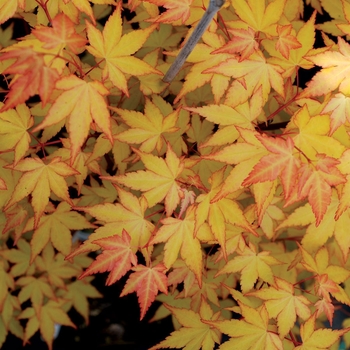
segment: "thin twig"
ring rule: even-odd
[[[188,40],[181,50],[169,69],[165,75],[163,79],[164,82],[171,82],[177,74],[201,37],[209,25],[211,21],[216,14],[224,4],[225,0],[210,0],[209,6]]]

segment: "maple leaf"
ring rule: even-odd
[[[252,130],[239,128],[236,129],[239,131],[240,135],[245,142],[238,142],[224,148],[217,152],[207,155],[203,155],[202,158],[223,162],[227,164],[231,164],[235,166],[225,180],[218,193],[213,197],[212,202],[214,202],[241,188],[243,182],[248,176],[255,166],[263,156],[267,154],[267,150],[257,138],[258,133]]]
[[[276,50],[278,50],[287,60],[289,59],[290,51],[291,50],[297,49],[302,47],[302,45],[297,39],[294,35],[291,34],[292,30],[292,26],[291,24],[289,25],[281,26],[277,26],[278,38],[277,42],[276,43]]]
[[[301,93],[300,97],[320,96],[328,93],[338,88],[340,92],[346,95],[350,94],[349,68],[350,58],[350,45],[345,40],[338,36],[338,47],[339,51],[329,51],[312,56],[306,58],[317,65],[322,67],[321,71],[317,73],[307,85],[307,88]]]
[[[13,16],[17,9],[18,6],[22,9],[26,8],[25,7],[25,0],[17,0],[11,1],[1,0],[0,3],[0,24],[4,23],[7,20]]]
[[[9,290],[13,290],[15,286],[14,276],[10,274],[8,274],[6,270],[6,266],[4,261],[0,261],[0,275],[1,281],[3,281],[0,285],[0,312],[2,312],[6,298],[7,294],[8,294]]]
[[[64,163],[59,157],[55,157],[47,165],[40,158],[27,158],[22,160],[15,166],[10,168],[21,171],[24,173],[17,184],[10,200],[6,205],[4,209],[6,210],[16,203],[30,194],[32,194],[32,205],[34,209],[34,228],[38,226],[40,218],[43,214],[46,206],[49,202],[50,190],[72,206],[74,205],[69,196],[67,183],[64,181],[64,177],[77,174],[76,170]]]
[[[130,247],[131,236],[123,229],[121,237],[117,235],[96,240],[95,239],[92,243],[99,245],[103,249],[102,254],[98,255],[95,261],[86,269],[84,273],[79,276],[79,280],[94,273],[110,271],[106,283],[109,286],[117,281],[129,271],[132,265],[137,266],[137,258]]]
[[[76,207],[75,209],[83,211],[103,222],[103,225],[95,230],[86,241],[65,258],[70,259],[79,254],[86,252],[95,251],[101,247],[94,243],[95,240],[112,236],[116,234],[121,235],[124,228],[131,237],[131,241],[130,245],[134,253],[139,249],[144,253],[145,257],[149,256],[143,248],[144,248],[149,240],[154,229],[154,225],[144,217],[147,203],[144,197],[138,198],[131,193],[121,188],[117,187],[118,194],[122,204],[118,203],[113,204],[109,203],[100,204],[90,207]]]
[[[167,218],[160,221],[163,225],[155,234],[151,239],[150,244],[154,244],[162,242],[165,242],[164,253],[164,257],[163,261],[168,270],[173,265],[177,258],[180,251],[181,256],[190,270],[194,272],[200,286],[201,286],[202,272],[202,251],[200,241],[194,235],[195,224],[194,215],[194,208],[193,206],[187,209],[186,217],[183,220],[175,218]]]
[[[33,276],[22,276],[16,281],[16,285],[22,287],[18,295],[18,298],[21,304],[29,299],[30,299],[32,306],[37,314],[39,315],[44,302],[44,296],[52,300],[57,300],[53,289],[48,282],[47,277],[41,276],[37,278]]]
[[[213,200],[220,189],[224,176],[225,168],[222,168],[213,174],[210,179],[211,186],[211,190],[209,193],[198,196],[196,200],[197,205],[196,206],[196,226],[195,231],[197,232],[201,225],[207,221],[214,236],[222,248],[225,259],[227,259],[226,244],[226,235],[225,224],[228,223],[240,227],[254,235],[258,235],[250,225],[238,203],[230,198],[223,198],[214,202]]]
[[[55,82],[60,78],[57,69],[46,66],[44,59],[43,54],[35,51],[29,47],[24,47],[3,53],[0,57],[0,62],[9,59],[15,59],[17,60],[13,63],[2,72],[4,74],[15,74],[15,75],[10,84],[10,91],[7,95],[7,98],[4,105],[1,107],[0,112],[5,111],[18,105],[25,102],[30,97],[39,94],[43,106],[47,103],[55,86]]]
[[[217,274],[218,275],[226,273],[233,273],[241,271],[241,284],[242,292],[245,293],[252,289],[258,278],[259,278],[273,286],[276,285],[272,271],[270,266],[284,264],[271,256],[269,251],[262,251],[257,254],[255,248],[250,242],[249,246],[244,247],[244,251],[237,250],[238,256],[236,256],[227,263]]]
[[[247,0],[249,1],[241,0],[236,1],[232,2],[232,6],[233,6],[237,14],[245,24],[252,28],[257,32],[261,32],[272,35],[276,34],[276,23],[280,20],[285,4],[286,0],[276,0],[270,3],[266,6],[265,1],[261,0]]]
[[[202,73],[215,73],[238,79],[245,89],[248,96],[252,96],[261,86],[262,92],[263,101],[266,102],[272,87],[279,95],[284,96],[283,81],[282,74],[284,70],[279,66],[269,63],[262,53],[261,51],[256,51],[247,59],[241,62],[235,58],[231,58],[212,68],[207,69]]]
[[[65,260],[64,256],[60,253],[55,253],[53,246],[49,242],[43,250],[40,256],[37,257],[35,263],[36,263],[37,271],[42,272],[43,275],[47,275],[47,279],[52,286],[60,288],[65,289],[65,281],[79,275],[80,271],[79,267]]]
[[[300,177],[299,180],[299,194],[300,198],[304,198],[307,196],[316,218],[316,227],[320,224],[326,212],[328,206],[331,202],[332,192],[331,186],[335,186],[346,182],[345,178],[336,167],[340,162],[333,158],[320,154],[317,156],[317,162],[313,162],[312,168],[309,164],[304,164],[299,170]]]
[[[308,306],[311,303],[302,295],[295,295],[294,286],[286,281],[275,277],[276,286],[274,287],[265,288],[255,291],[247,293],[246,295],[251,295],[259,298],[265,300],[264,304],[268,312],[270,318],[277,318],[277,322],[280,338],[285,337],[294,325],[298,316],[305,320],[309,318],[311,314],[310,310]]]
[[[134,273],[131,273],[126,283],[120,296],[121,297],[135,291],[136,292],[141,310],[140,320],[142,320],[151,304],[152,304],[159,290],[165,294],[167,294],[167,278],[164,272],[168,269],[161,263],[160,263],[153,267],[147,267],[143,265],[138,265],[130,269],[134,271]]]
[[[20,159],[24,157],[29,148],[29,146],[31,139],[30,135],[27,130],[33,126],[34,122],[33,118],[30,112],[28,107],[24,104],[20,104],[16,106],[16,109],[12,109],[5,111],[7,112],[0,113],[0,133],[2,141],[0,147],[0,151],[7,149],[14,148],[14,165],[16,165]],[[4,105],[0,104],[0,108]]]
[[[215,103],[219,103],[227,88],[230,80],[230,78],[223,75],[213,73],[201,74],[206,70],[217,65],[230,57],[230,54],[218,52],[217,51],[224,43],[224,38],[218,34],[206,31],[202,37],[203,43],[197,44],[185,62],[194,63],[185,78],[185,81],[180,91],[173,102],[176,103],[190,92],[203,86],[207,83],[210,83],[214,97]]]
[[[88,298],[102,298],[103,296],[91,283],[93,277],[87,277],[82,280],[77,280],[71,283],[66,286],[66,290],[60,289],[57,296],[70,301],[72,306],[82,315],[87,325],[89,324],[89,312],[90,307],[89,303]]]
[[[190,6],[193,0],[170,0],[172,1],[166,0],[145,0],[146,2],[151,3],[158,6],[161,6],[167,9],[167,10],[155,18],[148,21],[167,23],[171,23],[180,20],[182,24],[187,21],[190,16],[190,12],[191,6]]]
[[[217,329],[213,329],[210,324],[207,324],[207,321],[216,322],[220,317],[220,312],[214,313],[208,303],[202,297],[200,308],[198,313],[184,308],[176,308],[164,303],[164,306],[173,314],[180,324],[181,328],[173,332],[164,340],[158,344],[150,348],[150,350],[155,350],[161,348],[207,349],[211,349],[215,348],[215,343],[220,343],[221,339],[221,334]]]
[[[1,256],[14,265],[11,268],[10,272],[13,277],[16,277],[24,275],[33,275],[35,271],[35,265],[30,262],[30,256],[31,252],[30,245],[27,241],[23,239],[19,239],[16,244],[16,248],[10,249],[5,249],[0,251],[0,256]]]
[[[350,327],[343,329],[339,330],[335,330],[327,329],[323,328],[315,330],[316,314],[315,312],[305,323],[301,324],[300,329],[300,333],[302,340],[302,345],[294,347],[295,350],[325,350],[330,348],[341,336],[350,331]]]
[[[76,33],[75,29],[74,24],[64,13],[60,13],[52,19],[51,23],[52,27],[43,26],[39,26],[32,30],[32,34],[40,40],[40,41],[45,43],[43,48],[52,49],[58,47],[59,45],[62,50],[66,45],[73,53],[77,54],[82,52],[84,48],[86,43],[86,39]]]
[[[259,310],[248,306],[239,301],[238,302],[239,306],[240,306],[243,319],[241,320],[208,321],[202,321],[216,328],[221,332],[229,335],[230,339],[220,346],[220,350],[243,349],[267,349],[282,350],[283,348],[282,341],[276,333],[268,329],[269,323],[269,316],[266,307],[262,306]]]
[[[19,319],[29,319],[26,326],[24,337],[24,343],[25,345],[38,329],[48,346],[49,350],[52,350],[52,346],[54,335],[55,324],[58,324],[72,327],[76,330],[76,327],[70,319],[67,314],[62,308],[66,300],[60,299],[56,301],[50,299],[41,309],[39,314],[36,313],[32,307],[27,308],[19,315]]]
[[[56,84],[56,88],[64,91],[54,102],[44,120],[32,130],[34,132],[58,123],[69,116],[68,127],[70,134],[72,156],[71,157],[71,165],[74,162],[80,149],[84,143],[89,133],[91,121],[94,121],[101,129],[113,145],[113,139],[111,131],[110,116],[104,97],[110,93],[99,81],[86,82],[74,75],[70,75],[60,79]],[[80,117],[84,114],[84,118]]]
[[[240,52],[239,61],[240,62],[250,57],[253,53],[259,49],[259,44],[256,40],[255,36],[255,32],[250,26],[246,29],[231,29],[227,30],[233,35],[229,42],[212,52],[215,53],[228,53],[232,54]]]
[[[280,176],[283,187],[285,200],[290,196],[295,185],[300,164],[299,159],[294,156],[294,145],[293,141],[289,136],[285,140],[279,137],[269,137],[264,134],[262,135],[256,135],[257,138],[271,153],[261,158],[261,160],[254,167],[242,184],[244,186],[260,182],[268,181],[272,181]]]
[[[159,155],[164,145],[164,133],[171,133],[179,129],[175,126],[179,117],[180,108],[177,109],[164,117],[161,110],[157,105],[161,103],[161,98],[154,94],[153,99],[153,103],[150,99],[146,98],[144,110],[144,114],[136,111],[125,110],[118,108],[111,107],[111,109],[117,113],[130,128],[114,136],[115,139],[123,143],[136,144],[142,143],[139,150],[146,153],[151,153],[155,148]]]
[[[322,298],[322,299],[316,302],[315,305],[317,311],[316,313],[316,317],[321,317],[319,316],[323,313],[326,315],[331,327],[332,327],[334,312],[335,308],[331,300],[324,298]]]
[[[332,97],[322,111],[322,114],[330,114],[330,128],[329,135],[331,135],[340,127],[347,121],[350,122],[350,97],[346,96],[342,93],[338,93],[332,96]]]
[[[71,230],[79,230],[97,227],[91,224],[87,219],[76,212],[71,211],[71,207],[67,202],[62,202],[55,208],[53,205],[46,208],[48,215],[43,215],[40,219],[37,226],[34,228],[34,218],[30,218],[23,229],[22,233],[34,230],[34,233],[30,242],[31,246],[31,256],[30,261],[31,263],[42,250],[46,245],[50,241],[55,248],[64,255],[70,254],[72,245]]]
[[[129,97],[127,85],[127,81],[124,74],[130,74],[134,76],[149,74],[158,74],[162,75],[162,73],[141,60],[131,55],[141,48],[144,43],[157,25],[153,25],[145,29],[134,30],[129,33],[122,35],[121,3],[118,1],[118,5],[114,13],[109,18],[106,23],[102,34],[99,30],[86,21],[87,33],[90,45],[86,48],[95,58],[105,58],[105,65],[103,71],[103,79],[109,78],[114,85],[124,92],[124,94]]]
[[[322,153],[335,158],[339,158],[346,148],[335,138],[329,136],[330,128],[330,117],[324,114],[320,115],[310,115],[308,106],[306,104],[294,114],[285,130],[285,134],[294,134],[293,141],[296,147],[304,153],[309,160],[313,160],[317,158],[316,154]]]
[[[180,189],[180,185],[176,181],[184,169],[184,162],[176,156],[169,142],[168,145],[165,159],[157,157],[151,154],[147,154],[133,148],[133,150],[140,158],[147,170],[141,170],[134,172],[130,172],[123,175],[109,177],[105,176],[101,177],[102,179],[106,179],[126,186],[136,190],[141,190],[147,201],[149,207],[152,207],[164,199],[165,201],[166,216],[170,216],[180,202],[180,197],[179,193]]]

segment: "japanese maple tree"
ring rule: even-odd
[[[107,285],[126,280],[119,298],[135,291],[140,307],[140,319],[158,320],[171,315],[175,331],[151,348],[222,349],[337,349],[341,340],[350,347],[350,318],[345,320],[343,330],[332,329],[336,309],[350,304],[350,138],[350,1],[343,0],[226,0],[173,80],[168,83],[163,78],[209,6],[209,0],[0,0],[0,72],[2,76],[0,116],[0,348],[10,332],[27,343],[38,330],[51,350],[55,324],[76,327],[67,313],[73,307],[89,322],[88,298],[103,297],[91,283],[94,274],[108,272]],[[14,21],[22,23],[26,33],[18,37],[13,30]],[[305,84],[300,82],[303,73],[314,68],[316,72]],[[162,304],[154,315],[149,315],[149,308],[156,299]],[[91,232],[84,241],[75,240],[75,231]],[[323,12],[329,15],[330,21],[321,22]],[[305,6],[314,10],[310,17],[305,14]]]

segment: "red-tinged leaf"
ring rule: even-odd
[[[109,92],[100,81],[87,82],[74,75],[62,78],[56,83],[56,88],[64,91],[55,101],[42,123],[41,123],[33,129],[34,132],[44,128],[58,123],[69,116],[68,127],[70,133],[71,149],[72,153],[71,160],[72,165],[81,147],[84,143],[88,135],[90,128],[90,124],[94,121],[101,129],[113,145],[113,139],[111,129],[110,114],[104,96],[108,96]],[[80,117],[84,114],[84,118]]]
[[[167,294],[167,278],[164,272],[168,269],[161,263],[153,267],[148,267],[141,265],[137,265],[131,269],[136,272],[131,274],[120,296],[126,295],[132,292],[136,292],[141,309],[141,313],[140,320],[142,320],[151,304],[152,304],[159,290],[165,294]]]
[[[248,29],[230,29],[229,31],[232,35],[231,40],[225,45],[212,52],[215,53],[229,53],[233,54],[238,52],[240,53],[239,62],[240,62],[246,59],[259,49],[259,44],[256,40],[255,36],[255,32],[252,28],[248,27]]]
[[[24,172],[18,183],[14,191],[10,200],[6,205],[5,210],[30,194],[32,194],[32,205],[34,209],[34,227],[38,226],[39,220],[42,215],[49,200],[50,193],[51,191],[64,200],[73,206],[73,203],[69,196],[67,183],[64,178],[78,173],[75,170],[65,163],[58,157],[51,160],[48,164],[44,163],[40,158],[27,158],[19,162],[13,169]]]
[[[91,54],[97,58],[101,58],[105,59],[106,63],[103,70],[103,79],[109,78],[112,83],[121,90],[129,97],[129,94],[125,74],[137,75],[156,74],[162,75],[162,73],[140,59],[132,56],[135,52],[139,50],[157,25],[150,26],[145,29],[133,30],[126,34],[122,35],[121,1],[118,5],[114,13],[109,18],[105,25],[103,34],[86,20],[87,32],[90,45],[86,48]]]
[[[96,259],[85,271],[79,278],[80,279],[93,274],[109,271],[109,274],[106,283],[108,286],[116,282],[129,271],[132,265],[137,265],[137,257],[132,251],[130,246],[131,238],[127,232],[123,229],[122,236],[116,235],[109,237],[94,240],[93,243],[99,245],[103,250],[102,254],[98,255]]]
[[[315,306],[317,311],[316,316],[317,318],[321,316],[324,313],[326,315],[331,327],[332,327],[334,312],[334,306],[332,302],[328,299],[323,298],[315,303]]]
[[[302,46],[295,36],[291,34],[292,30],[292,25],[288,25],[282,26],[278,25],[277,28],[278,35],[278,39],[276,43],[276,50],[278,50],[282,55],[284,57],[288,60],[289,58],[290,50],[301,48]]]
[[[299,195],[301,199],[307,197],[310,203],[316,218],[316,226],[319,225],[323,218],[331,201],[332,191],[331,186],[335,186],[346,182],[346,179],[336,167],[340,162],[333,158],[322,155],[318,155],[317,160],[311,168],[309,164],[304,164],[299,171],[300,176],[299,181]]]
[[[167,9],[166,11],[151,21],[166,23],[171,23],[181,19],[182,25],[188,19],[190,15],[190,11],[191,7],[190,6],[193,0],[147,0],[145,1],[156,5],[161,6]]]
[[[13,78],[10,84],[10,91],[7,95],[5,105],[0,110],[1,111],[5,111],[18,105],[25,102],[28,98],[38,93],[41,98],[43,107],[48,101],[55,86],[55,82],[60,78],[57,70],[46,65],[44,61],[44,56],[29,47],[24,47],[19,49],[14,50],[3,53],[0,57],[0,62],[9,59],[17,59],[14,63],[4,70],[2,74],[15,74],[15,78]]]
[[[270,153],[269,155],[264,156],[254,168],[247,178],[243,182],[243,186],[249,185],[255,183],[267,181],[272,181],[280,177],[283,185],[285,199],[287,199],[291,194],[296,182],[298,170],[300,166],[300,160],[294,156],[294,145],[293,140],[289,137],[285,140],[279,137],[270,137],[263,135],[257,137]]]
[[[84,48],[87,41],[86,39],[76,33],[75,25],[64,13],[59,13],[51,22],[52,27],[42,26],[36,27],[33,31],[32,29],[32,34],[37,37],[40,41],[46,43],[43,47],[48,49],[52,49],[59,46],[63,49],[66,45],[74,54],[80,53]]]

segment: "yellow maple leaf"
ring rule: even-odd
[[[47,207],[46,210],[48,214],[41,217],[36,228],[34,226],[34,218],[30,218],[23,229],[23,233],[34,230],[34,233],[31,240],[31,257],[30,262],[32,263],[35,258],[42,250],[50,240],[55,248],[60,252],[65,255],[69,254],[71,251],[72,242],[71,235],[71,230],[81,230],[95,227],[86,218],[74,211],[71,211],[71,206],[65,202],[61,202],[55,209],[52,205]]]
[[[134,30],[126,34],[122,35],[121,1],[118,5],[114,13],[109,18],[105,25],[102,33],[92,25],[86,21],[87,33],[90,45],[86,48],[95,58],[102,58],[106,61],[103,70],[103,79],[109,78],[113,84],[121,90],[129,97],[129,95],[126,78],[124,74],[130,74],[135,76],[149,74],[158,74],[162,75],[162,73],[136,57],[132,56],[136,51],[140,49],[149,36],[156,27],[156,25],[152,25],[145,29]]]
[[[163,262],[168,269],[173,265],[177,258],[180,251],[181,256],[190,270],[194,272],[199,283],[201,286],[202,272],[202,251],[200,241],[194,235],[195,224],[194,215],[194,209],[192,205],[187,211],[186,216],[183,220],[175,218],[168,218],[161,220],[162,225],[160,228],[151,239],[150,244],[154,244],[162,242],[165,242],[164,253],[164,258]]]
[[[312,56],[306,58],[317,65],[322,67],[321,71],[318,72],[307,85],[307,87],[300,96],[303,97],[317,96],[324,95],[339,88],[339,92],[343,93],[346,95],[350,94],[350,82],[349,74],[350,70],[349,66],[350,60],[350,45],[345,40],[338,36],[338,51],[329,51]]]
[[[248,96],[252,96],[261,87],[262,89],[262,97],[265,104],[267,100],[272,87],[279,95],[284,96],[284,90],[283,88],[284,84],[282,74],[284,71],[281,67],[268,62],[261,51],[256,51],[247,59],[241,62],[235,58],[230,58],[223,62],[212,68],[207,69],[202,73],[215,73],[222,74],[229,77],[239,79],[239,81],[246,89]]]
[[[141,160],[144,164],[147,170],[141,170],[134,172],[129,172],[124,175],[114,176],[108,177],[104,176],[103,178],[126,186],[136,190],[141,190],[147,201],[149,208],[165,200],[165,205],[166,215],[170,216],[180,202],[180,186],[176,181],[181,174],[184,168],[184,163],[182,159],[177,157],[169,143],[168,145],[165,159],[157,157],[151,154],[147,154],[135,149],[132,150],[139,156]]]
[[[270,267],[274,265],[284,264],[270,255],[270,252],[266,251],[256,252],[256,248],[250,243],[249,246],[244,247],[243,251],[238,250],[236,251],[239,255],[231,259],[217,274],[218,275],[226,273],[233,273],[241,271],[241,284],[242,292],[245,293],[252,289],[258,278],[259,278],[273,286],[275,286],[274,276]]]
[[[29,148],[31,138],[27,130],[33,126],[34,122],[33,118],[30,112],[28,107],[24,104],[16,105],[16,109],[11,109],[4,112],[0,114],[0,132],[1,138],[0,151],[8,150],[12,148],[14,149],[14,164],[15,166],[18,162],[25,154]],[[0,103],[0,110],[3,105],[4,104]]]
[[[112,107],[110,108],[117,113],[130,128],[114,136],[115,139],[123,143],[134,144],[141,144],[139,150],[146,153],[151,153],[155,148],[159,155],[164,145],[164,134],[174,132],[178,130],[176,126],[180,111],[180,107],[165,116],[158,106],[161,102],[162,98],[154,94],[152,102],[150,99],[146,98],[144,109],[144,113]]]
[[[72,206],[74,205],[69,196],[67,183],[65,182],[64,177],[77,174],[78,172],[62,161],[60,157],[53,158],[47,165],[43,160],[36,158],[27,158],[19,162],[13,169],[24,172],[18,183],[9,201],[4,208],[6,210],[14,204],[18,202],[32,193],[32,205],[34,209],[34,227],[38,226],[40,218],[44,212],[45,208],[48,203],[51,190],[59,197],[66,201]]]
[[[339,330],[335,330],[323,328],[315,330],[316,314],[315,312],[305,323],[301,324],[300,329],[300,333],[302,340],[302,344],[294,348],[296,350],[325,350],[330,348],[341,336],[350,331],[350,327],[343,329]]]
[[[88,135],[90,129],[90,125],[93,121],[100,127],[111,143],[113,143],[113,139],[111,131],[111,127],[110,116],[104,96],[108,95],[109,92],[100,81],[87,82],[74,75],[70,75],[60,79],[56,84],[56,88],[64,91],[54,102],[44,120],[32,130],[34,132],[47,127],[58,123],[68,117],[69,117],[67,125],[70,136],[72,156],[71,157],[71,163],[72,165],[80,149],[84,143]]]
[[[211,324],[216,322],[220,317],[220,312],[214,313],[208,303],[202,297],[200,308],[198,313],[193,311],[182,308],[176,308],[166,304],[164,305],[176,318],[180,324],[181,328],[173,332],[164,340],[150,349],[151,350],[155,350],[161,348],[211,349],[215,348],[215,343],[220,343],[221,339],[221,333],[216,329],[212,328]]]
[[[130,245],[134,254],[139,248],[144,253],[146,260],[150,259],[145,247],[149,240],[154,229],[154,225],[143,216],[147,207],[147,202],[143,197],[138,198],[131,193],[121,188],[117,187],[118,194],[122,204],[118,203],[113,204],[109,203],[100,204],[89,207],[76,207],[77,210],[83,211],[94,217],[102,223],[100,227],[96,229],[94,233],[90,234],[88,239],[70,254],[65,259],[70,259],[79,254],[86,252],[95,251],[101,247],[97,244],[93,243],[95,240],[122,234],[122,230],[125,229],[131,237]]]
[[[218,329],[223,333],[227,334],[231,338],[226,342],[220,346],[220,350],[244,349],[267,350],[265,349],[278,350],[283,350],[282,342],[278,335],[275,331],[269,329],[269,316],[265,305],[258,309],[250,307],[238,301],[242,313],[243,319],[239,320],[209,321],[202,321]]]
[[[285,337],[294,325],[298,316],[305,320],[309,318],[311,314],[311,312],[308,306],[311,302],[302,295],[295,295],[294,286],[286,281],[275,277],[276,285],[275,287],[270,287],[247,293],[246,295],[250,295],[255,296],[265,301],[264,304],[266,307],[270,318],[277,318],[277,322],[280,338]]]
[[[252,28],[257,32],[261,32],[272,35],[276,35],[276,24],[280,19],[282,15],[286,0],[275,0],[271,2],[266,6],[266,2],[263,0],[236,0],[231,3],[237,14],[241,19],[247,25]]]

